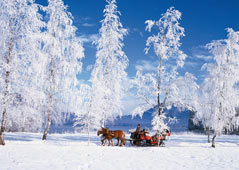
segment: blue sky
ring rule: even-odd
[[[187,57],[184,68],[180,72],[182,73],[189,72],[194,74],[198,79],[199,85],[202,81],[205,73],[200,70],[202,65],[207,62],[213,62],[212,58],[204,46],[213,40],[222,39],[226,38],[227,32],[224,30],[229,27],[233,28],[235,30],[239,30],[239,0],[117,0],[118,9],[121,13],[120,19],[124,27],[128,29],[129,33],[124,40],[124,50],[129,59],[129,66],[127,70],[129,77],[133,78],[136,72],[136,68],[140,67],[147,70],[151,70],[154,69],[157,58],[151,53],[148,55],[144,54],[145,43],[147,38],[152,33],[145,32],[145,21],[150,19],[153,20],[158,20],[161,16],[169,7],[173,6],[182,13],[181,26],[185,28],[185,37],[181,40],[182,45],[181,49],[187,54]],[[90,78],[90,71],[86,68],[95,63],[95,57],[96,49],[94,45],[92,45],[92,41],[96,39],[98,35],[98,31],[101,26],[100,22],[103,18],[103,10],[105,6],[105,0],[64,0],[64,2],[68,7],[74,18],[74,24],[78,29],[77,35],[80,36],[84,43],[83,45],[85,49],[85,57],[83,60],[83,71],[79,77],[80,79],[87,80]],[[131,102],[127,101],[128,106],[127,113],[133,106],[134,98]],[[35,1],[46,6],[47,0],[37,0]]]
[[[118,0],[117,3],[118,9],[121,13],[121,21],[124,27],[128,29],[129,33],[124,40],[124,50],[129,59],[129,66],[127,70],[129,77],[134,77],[136,71],[135,67],[141,67],[147,69],[153,69],[157,58],[151,53],[148,55],[144,54],[145,43],[147,38],[152,33],[145,32],[145,26],[144,22],[149,19],[154,20],[158,20],[163,12],[164,14],[169,7],[173,6],[182,13],[181,26],[185,28],[185,32],[186,36],[182,39],[182,49],[188,56],[184,67],[181,71],[182,73],[187,72],[194,73],[196,77],[198,77],[200,84],[203,74],[200,70],[203,63],[207,62],[211,62],[210,54],[202,47],[206,44],[213,40],[226,38],[226,32],[225,30],[228,26],[238,31],[239,27],[238,19],[239,17],[239,0]],[[105,6],[105,0],[64,0],[64,4],[68,5],[70,11],[74,17],[74,24],[78,29],[78,34],[82,39],[84,43],[85,53],[85,59],[83,59],[83,71],[80,77],[85,80],[89,79],[90,71],[87,71],[87,67],[94,64],[95,60],[95,46],[90,43],[97,38],[98,31],[100,28],[100,22],[103,18],[103,10]],[[48,0],[37,0],[36,2],[46,5]]]

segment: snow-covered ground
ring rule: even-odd
[[[41,134],[29,133],[7,133],[5,136],[6,142],[6,146],[0,146],[0,170],[89,170],[167,170],[165,169],[180,170],[191,169],[196,170],[200,169],[205,170],[218,170],[223,169],[234,170],[239,169],[239,136],[221,136],[216,139],[216,148],[211,148],[207,141],[207,136],[189,133],[176,134],[172,134],[166,142],[166,147],[138,147],[130,146],[129,142],[125,147],[116,147],[100,146],[100,138],[94,134],[91,134],[91,142],[89,147],[87,143],[87,135],[79,134],[50,134],[47,141],[41,141]]]

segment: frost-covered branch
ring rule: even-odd
[[[179,25],[179,21],[181,18],[181,13],[177,10],[172,7],[166,11],[158,21],[146,20],[146,31],[151,32],[155,26],[159,32],[147,38],[145,51],[146,55],[152,47],[158,59],[159,64],[156,72],[148,73],[144,73],[143,70],[138,70],[135,78],[133,82],[134,85],[137,90],[137,96],[142,99],[146,103],[142,106],[138,106],[133,112],[133,116],[137,113],[141,115],[149,109],[154,108],[154,118],[152,122],[153,129],[157,131],[161,131],[165,128],[167,128],[166,116],[164,110],[165,108],[170,109],[173,105],[179,107],[187,107],[188,104],[184,98],[188,98],[190,96],[185,94],[188,92],[193,96],[193,94],[197,89],[194,77],[190,74],[186,73],[184,77],[179,76],[178,68],[183,67],[186,56],[183,52],[179,49],[181,45],[180,40],[184,35],[184,29]],[[175,62],[172,68],[166,67],[168,61],[175,61]],[[196,89],[194,91],[190,91],[190,89],[194,88]]]
[[[101,125],[104,126],[107,121],[111,121],[118,115],[122,115],[122,99],[125,95],[126,87],[124,82],[127,80],[127,76],[126,69],[128,65],[128,59],[123,50],[122,51],[123,45],[123,37],[127,34],[127,30],[123,28],[119,18],[120,13],[117,9],[116,2],[115,0],[106,0],[107,4],[104,10],[104,18],[101,22],[102,25],[99,31],[100,38],[93,43],[97,45],[96,62],[93,69],[91,74],[92,92],[92,108],[94,108],[94,113],[99,115],[97,116],[101,118]]]
[[[239,33],[231,29],[227,29],[228,33],[228,39],[213,41],[206,46],[214,56],[215,63],[211,64],[207,64],[203,66],[203,69],[207,68],[208,74],[203,83],[201,87],[202,98],[201,103],[198,107],[194,120],[196,123],[201,121],[204,127],[214,130],[214,135],[212,143],[212,146],[215,147],[215,141],[216,136],[221,134],[227,131],[231,131],[239,127],[239,117],[237,116],[238,100],[238,93],[239,73],[238,69],[239,63]]]

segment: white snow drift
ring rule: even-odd
[[[27,133],[7,133],[5,137],[7,144],[6,146],[0,146],[0,170],[40,170],[44,169],[49,170],[109,170],[117,169],[124,170],[144,170],[148,169],[152,170],[181,169],[188,169],[201,170],[209,169],[214,170],[239,169],[238,163],[239,161],[239,136],[222,136],[217,138],[217,148],[211,148],[211,144],[207,143],[207,136],[184,133],[186,134],[173,134],[166,142],[166,147],[136,147],[132,146],[128,143],[125,147],[109,146],[104,147],[100,145],[100,138],[94,134],[91,134],[91,142],[89,146],[87,144],[87,135],[77,134],[51,134],[47,141],[41,141],[41,134]]]

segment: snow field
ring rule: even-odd
[[[239,169],[239,136],[222,136],[216,139],[216,148],[211,148],[207,141],[207,137],[203,135],[187,134],[188,133],[171,135],[166,143],[166,147],[135,147],[130,145],[130,143],[123,147],[111,146],[100,146],[100,138],[94,134],[91,134],[91,142],[89,147],[87,143],[87,135],[79,134],[50,134],[47,141],[41,141],[41,134],[27,133],[6,133],[6,146],[0,146],[0,169],[3,170],[83,170],[112,170],[116,169],[125,170],[144,170],[148,169],[153,170],[164,170],[170,169],[183,170],[188,169],[199,170],[211,169],[209,170],[232,169],[234,170]]]

